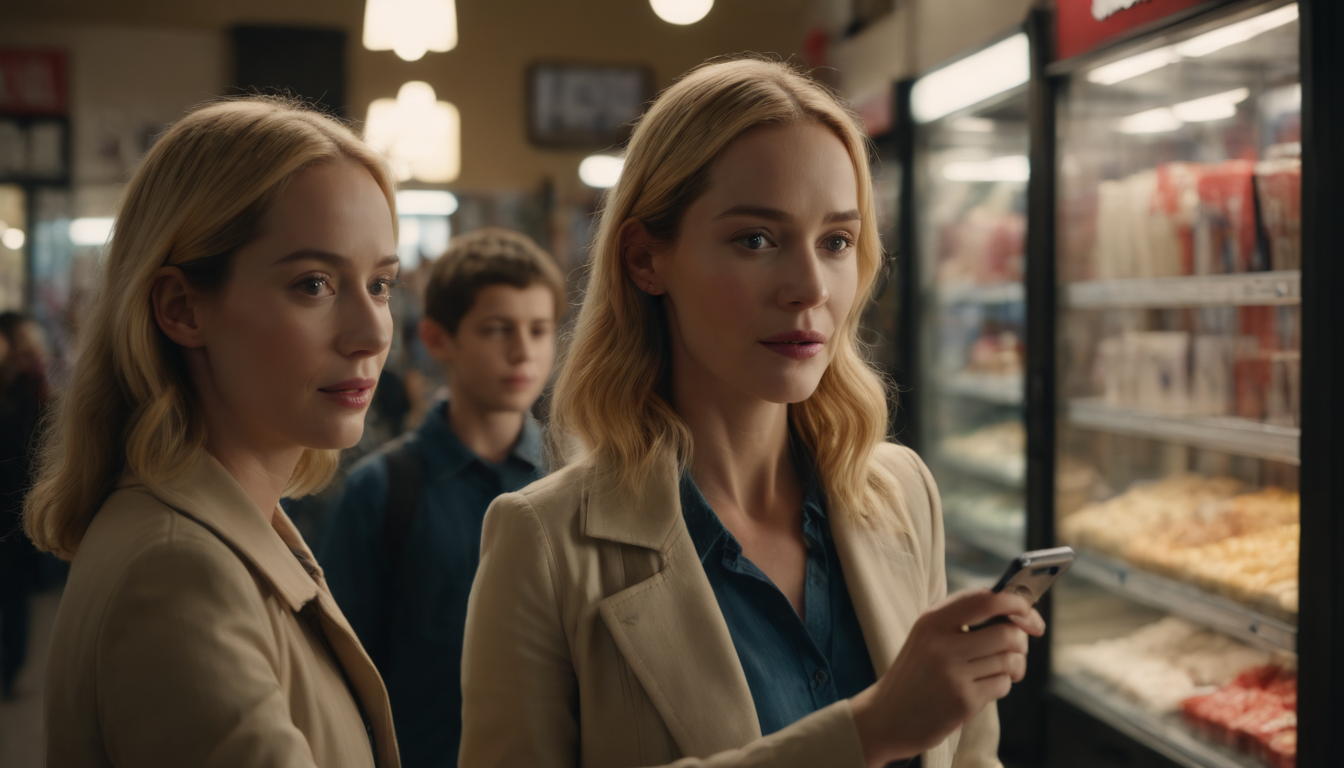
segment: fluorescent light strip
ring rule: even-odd
[[[1025,155],[1011,155],[980,161],[960,161],[950,162],[943,167],[942,174],[946,180],[966,182],[1028,182],[1030,174],[1030,161]]]
[[[71,221],[68,231],[69,237],[73,244],[79,246],[103,246],[109,241],[114,224],[114,217],[90,217],[88,218],[78,218]]]
[[[1018,33],[979,52],[926,75],[915,83],[911,95],[913,116],[918,123],[927,123],[973,105],[1028,82],[1030,75],[1030,47],[1026,33]]]
[[[1198,58],[1251,39],[1259,35],[1297,20],[1299,16],[1298,4],[1290,4],[1274,10],[1206,33],[1177,44],[1149,51],[1097,67],[1087,74],[1088,81],[1102,85],[1112,85],[1180,61],[1184,58]]]
[[[1151,134],[1175,131],[1188,122],[1206,122],[1234,117],[1237,110],[1236,105],[1247,99],[1251,93],[1246,87],[1233,90],[1142,112],[1120,119],[1116,124],[1116,131],[1131,134]]]
[[[399,190],[396,196],[398,212],[399,216],[450,216],[458,209],[458,199],[450,192],[439,190]]]

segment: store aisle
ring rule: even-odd
[[[28,660],[17,682],[16,698],[12,701],[0,703],[0,766],[7,768],[40,768],[43,764],[42,735],[42,712],[43,690],[49,643],[61,592],[58,587],[34,595],[31,629],[32,635]]]

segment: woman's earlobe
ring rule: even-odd
[[[190,288],[182,271],[175,267],[162,267],[155,276],[151,285],[151,302],[156,323],[162,332],[175,343],[185,348],[198,348],[202,346],[199,312],[200,308],[196,292]]]

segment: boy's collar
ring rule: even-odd
[[[475,461],[485,462],[460,440],[449,424],[448,415],[449,400],[442,400],[434,405],[427,414],[418,431],[422,440],[430,450],[442,452],[435,458],[441,467],[449,472],[456,472],[468,466]],[[521,434],[508,455],[522,461],[534,468],[543,467],[544,449],[540,425],[530,413],[525,413]]]

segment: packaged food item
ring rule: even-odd
[[[1134,372],[1135,378],[1135,404],[1142,408],[1166,412],[1183,412],[1189,410],[1190,390],[1188,374],[1190,366],[1190,335],[1182,331],[1163,332],[1132,332],[1129,337],[1137,348]]]
[[[1200,334],[1193,337],[1191,396],[1191,410],[1195,413],[1207,415],[1225,415],[1231,412],[1235,398],[1234,381],[1235,338],[1224,334]]]
[[[1086,644],[1066,645],[1058,651],[1057,668],[1061,674],[1084,676],[1104,682],[1156,715],[1179,712],[1183,702],[1212,686],[1220,686],[1230,682],[1243,670],[1268,664],[1272,658],[1267,653],[1249,648],[1225,636],[1176,617],[1168,617],[1123,636]]]
[[[1189,275],[1194,273],[1193,234],[1199,207],[1198,183],[1202,173],[1202,164],[1173,162],[1160,164],[1157,168],[1157,187],[1153,205],[1155,220],[1161,217],[1164,221],[1152,237],[1156,239],[1166,236],[1166,242],[1154,245],[1154,249],[1170,254],[1164,257],[1163,275]]]
[[[1210,740],[1217,741],[1266,761],[1272,768],[1294,768],[1296,764],[1297,726],[1297,676],[1294,670],[1277,665],[1269,664],[1246,670],[1215,692],[1191,697],[1182,702],[1181,709],[1186,720]]]
[[[1231,160],[1206,166],[1198,182],[1199,210],[1194,235],[1194,269],[1196,274],[1219,274],[1255,271],[1266,269],[1265,261],[1258,249],[1254,184],[1255,163],[1247,160]]]
[[[1301,354],[1297,351],[1271,352],[1269,356],[1270,372],[1266,403],[1266,422],[1273,424],[1294,427],[1300,426],[1300,386]]]
[[[1260,214],[1268,245],[1271,270],[1296,270],[1301,268],[1301,158],[1293,157],[1265,161],[1257,164],[1255,171],[1256,188]]]

